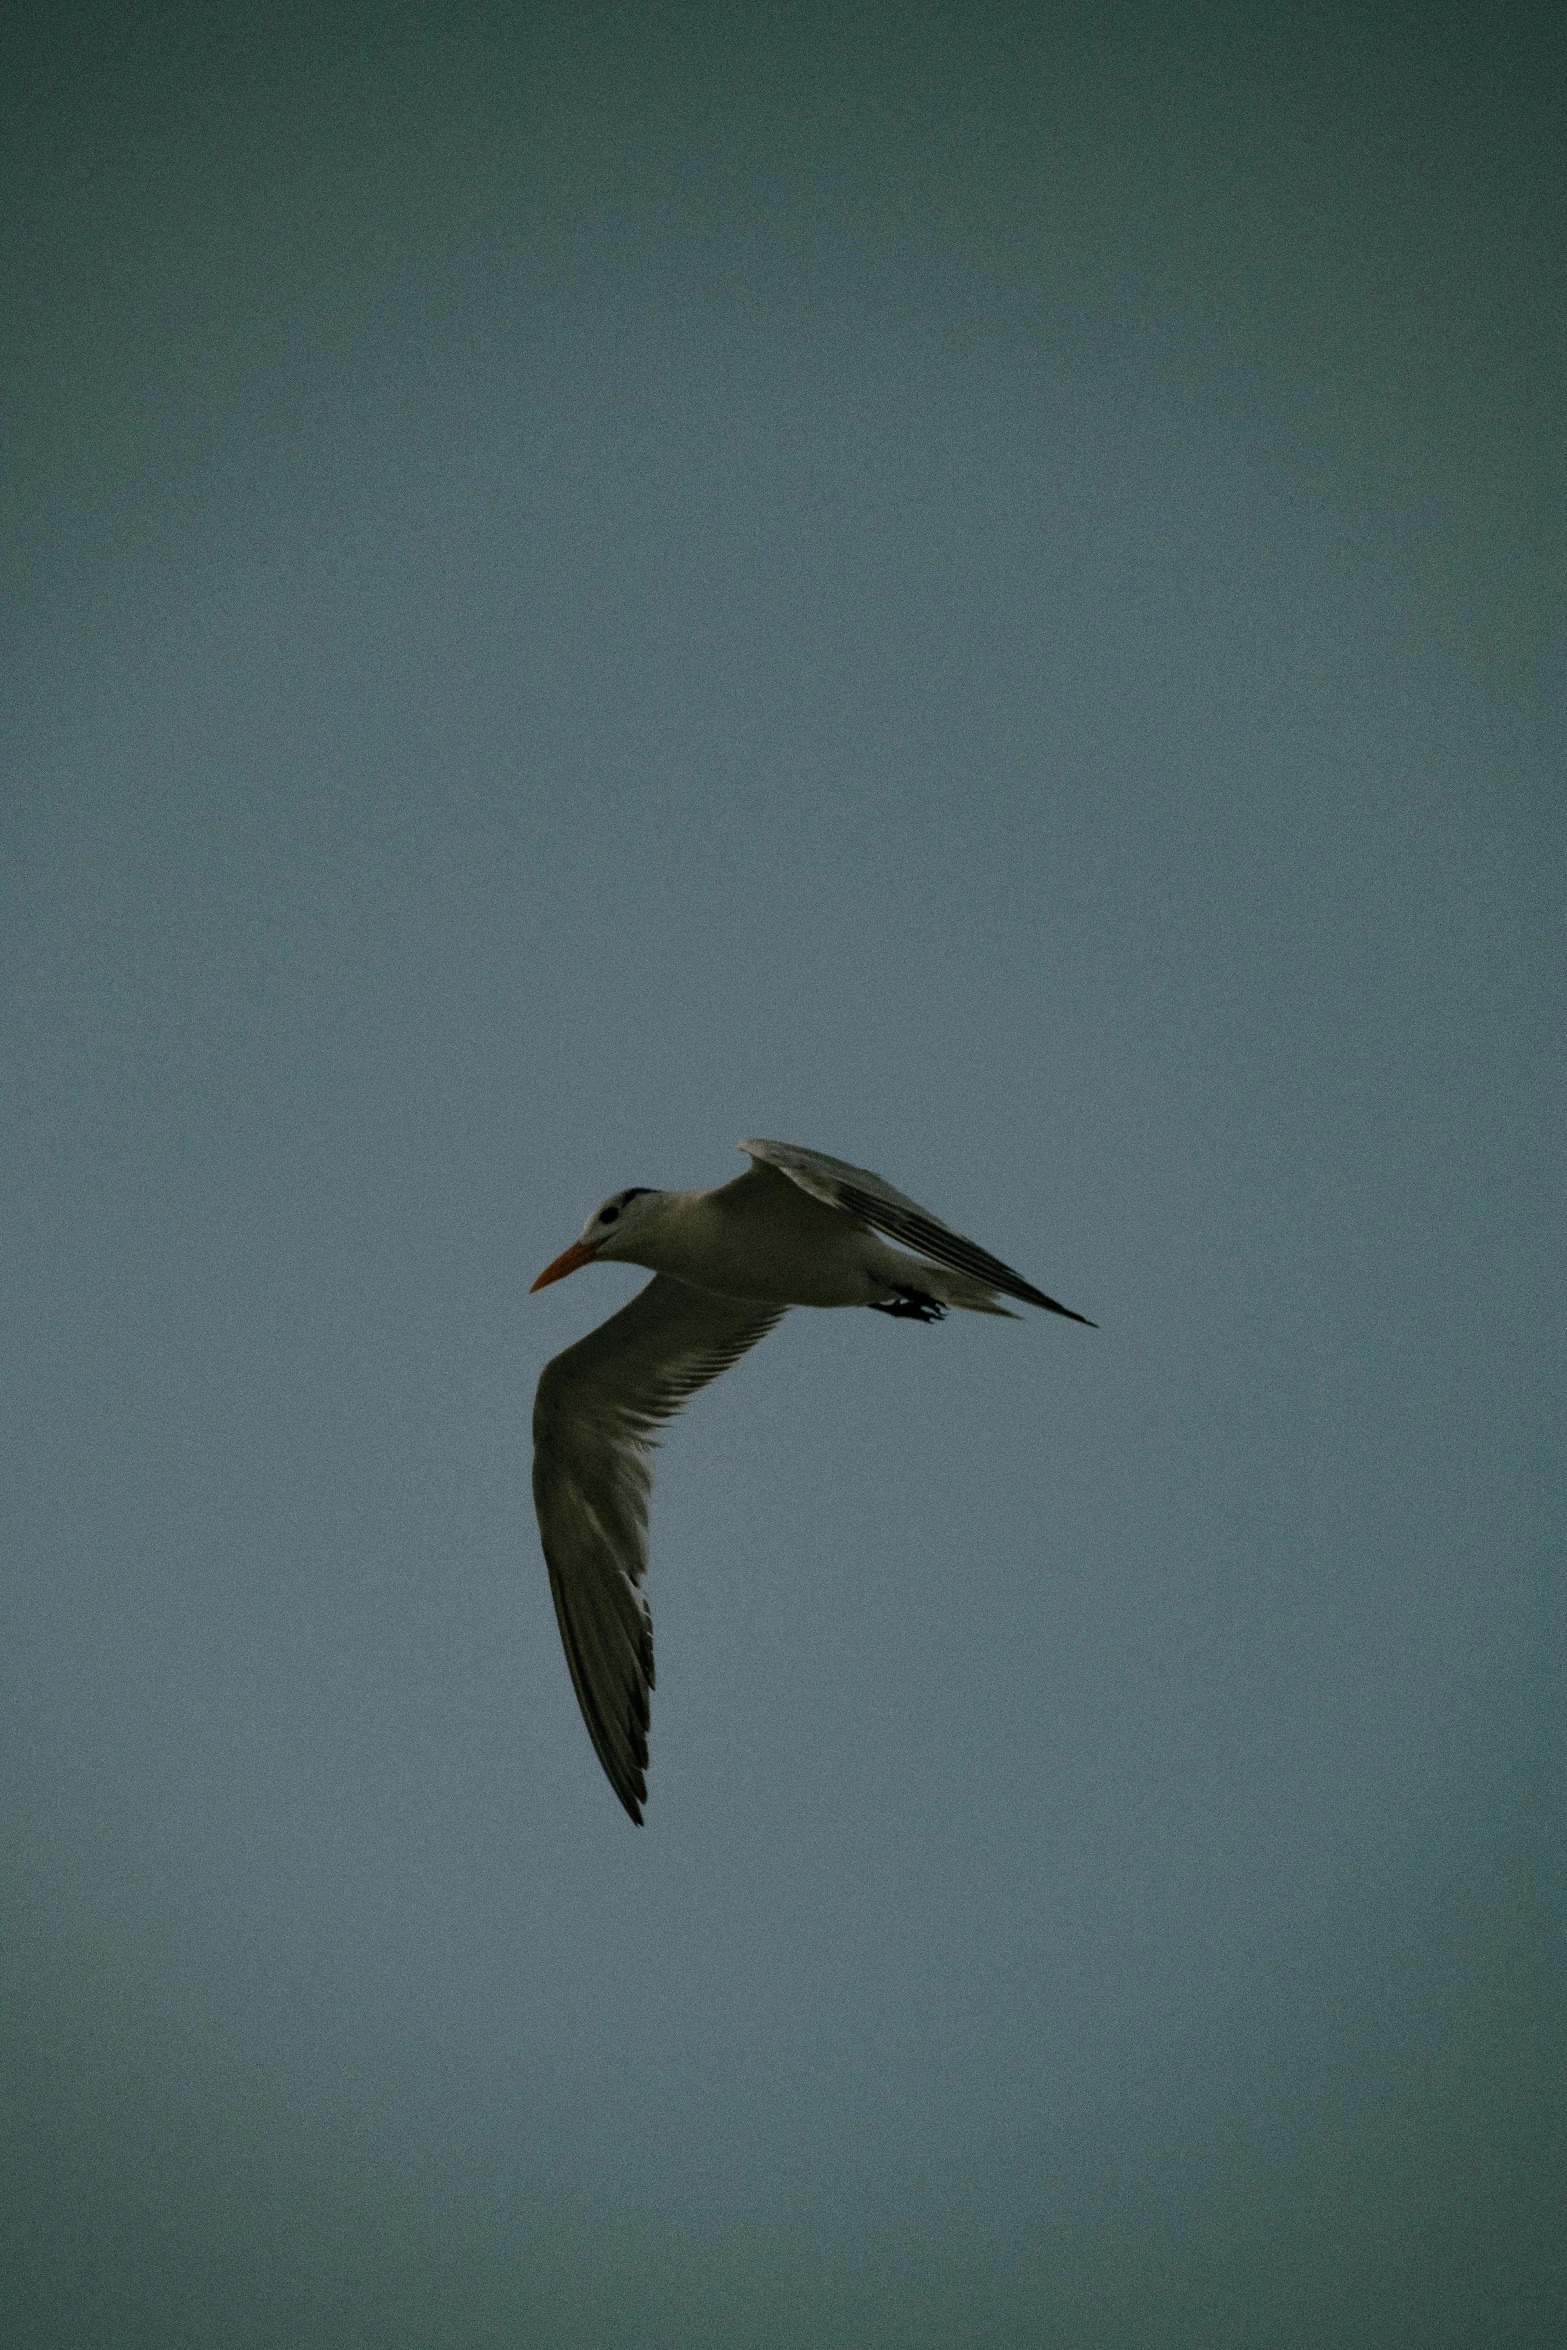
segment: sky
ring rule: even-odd
[[[1562,2310],[1561,1169],[1563,34],[1544,9],[818,6],[91,7],[61,3],[15,24],[6,73],[4,802],[0,802],[0,1731],[6,1924],[0,1955],[0,2332],[15,2350],[586,2350],[632,2338],[654,2350],[1215,2350],[1533,2350]],[[529,1411],[541,1365],[635,1291],[629,1266],[527,1290],[611,1189],[727,1181],[756,1133],[869,1165],[1100,1326],[800,1311],[675,1424],[659,1457],[650,1582],[659,1658],[647,1826],[626,1821],[577,1718],[530,1509]]]

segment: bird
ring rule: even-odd
[[[651,1614],[644,1587],[648,1563],[651,1460],[659,1429],[692,1397],[767,1335],[793,1306],[865,1307],[928,1325],[955,1308],[1015,1319],[1003,1296],[1096,1328],[868,1170],[800,1146],[753,1138],[739,1145],[752,1162],[745,1174],[711,1191],[673,1191],[638,1185],[616,1192],[592,1212],[579,1237],[536,1277],[530,1295],[595,1262],[632,1262],[655,1274],[624,1308],[545,1364],[533,1415],[535,1507],[559,1630],[581,1713],[610,1786],[634,1824],[643,1824],[654,1665]]]

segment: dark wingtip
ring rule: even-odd
[[[1082,1315],[1041,1293],[1031,1292],[1029,1301],[1085,1327],[1097,1329],[1099,1325]]]

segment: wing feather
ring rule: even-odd
[[[659,1275],[616,1314],[545,1365],[534,1406],[534,1497],[555,1609],[572,1681],[594,1748],[617,1796],[633,1820],[641,1822],[654,1668],[651,1618],[644,1591],[652,1475],[649,1454],[662,1424],[776,1325],[787,1308],[773,1303],[723,1297]]]
[[[782,1172],[812,1197],[853,1216],[866,1225],[934,1262],[974,1278],[996,1291],[1094,1328],[1084,1317],[1044,1294],[1011,1268],[957,1232],[871,1172],[799,1146],[753,1139],[739,1145],[747,1155]]]

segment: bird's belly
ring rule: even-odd
[[[875,1237],[844,1218],[799,1195],[800,1205],[770,1201],[771,1214],[705,1213],[684,1232],[670,1235],[660,1252],[659,1270],[721,1294],[797,1305],[862,1307],[887,1289],[876,1279],[869,1260],[878,1252]]]

